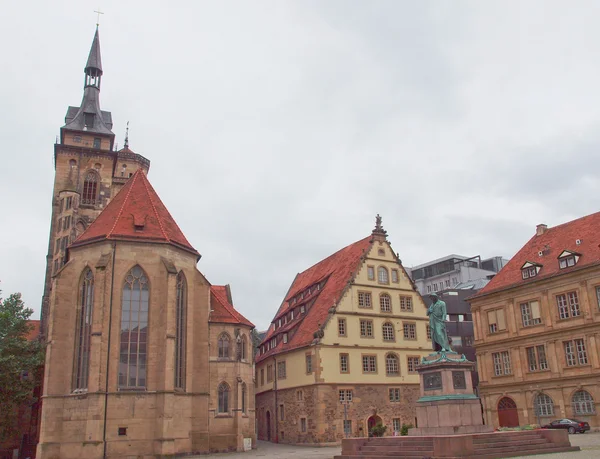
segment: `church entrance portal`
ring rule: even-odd
[[[499,427],[518,427],[519,425],[518,412],[516,404],[510,397],[504,397],[499,401],[498,405]]]

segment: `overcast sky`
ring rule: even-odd
[[[112,113],[117,140],[122,147],[126,122],[130,120],[130,147],[152,161],[149,179],[193,246],[203,255],[198,267],[213,284],[231,283],[236,307],[260,329],[266,328],[296,274],[344,246],[368,235],[379,212],[391,242],[407,267],[450,254],[511,257],[534,233],[536,223],[555,225],[599,210],[600,82],[600,2],[504,1],[297,1],[127,2],[102,0],[100,34],[104,73],[100,106]],[[98,1],[12,2],[3,8],[0,30],[3,63],[0,79],[1,166],[0,285],[4,297],[18,290],[38,317],[43,287],[53,183],[53,145],[69,105],[80,105],[83,89],[83,70],[94,33]]]

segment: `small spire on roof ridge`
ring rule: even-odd
[[[127,121],[126,134],[124,144],[124,148],[128,148],[129,146],[129,141],[128,137],[129,133],[129,121]]]

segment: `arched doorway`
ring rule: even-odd
[[[498,403],[499,427],[518,427],[519,425],[518,412],[516,404],[511,398],[507,397],[502,397]]]
[[[267,441],[271,441],[271,418],[270,411],[267,411],[266,414],[266,425],[267,437]]]
[[[376,415],[373,415],[368,418],[367,423],[367,427],[368,431],[367,432],[369,437],[373,436],[372,435],[370,430],[378,424],[383,422],[382,421],[380,417]]]

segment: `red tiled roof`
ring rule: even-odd
[[[372,235],[342,249],[321,261],[305,271],[297,275],[275,317],[274,321],[290,310],[289,300],[298,293],[320,281],[327,279],[321,290],[311,295],[310,299],[316,295],[314,302],[299,319],[295,318],[292,322],[275,331],[274,322],[269,328],[262,343],[267,343],[274,335],[293,328],[297,323],[297,327],[287,343],[279,342],[275,348],[257,356],[256,361],[261,361],[273,354],[306,346],[314,340],[314,332],[325,323],[330,308],[339,301],[352,276],[359,267],[361,262],[361,257],[367,253],[371,243]],[[297,308],[300,303],[296,303],[293,308]]]
[[[30,327],[29,331],[26,337],[28,341],[32,341],[37,339],[39,337],[40,333],[41,321],[39,320],[28,320],[27,322]]]
[[[600,263],[600,212],[598,212],[545,230],[543,234],[533,236],[495,277],[480,291],[471,298],[476,298],[494,292],[538,281]],[[581,255],[576,265],[571,267],[560,269],[558,258],[565,249]],[[524,280],[521,273],[521,268],[527,261],[543,266],[535,277]],[[543,256],[539,256],[539,252],[543,252]],[[581,241],[578,246],[577,240]]]
[[[116,240],[126,240],[162,243],[169,243],[199,255],[187,240],[169,212],[156,193],[142,170],[138,169],[95,220],[76,240],[71,246],[77,246],[105,239]]]
[[[211,293],[211,307],[210,322],[240,324],[254,328],[254,325],[235,309],[228,299],[227,286],[216,286],[214,285],[210,287]]]

